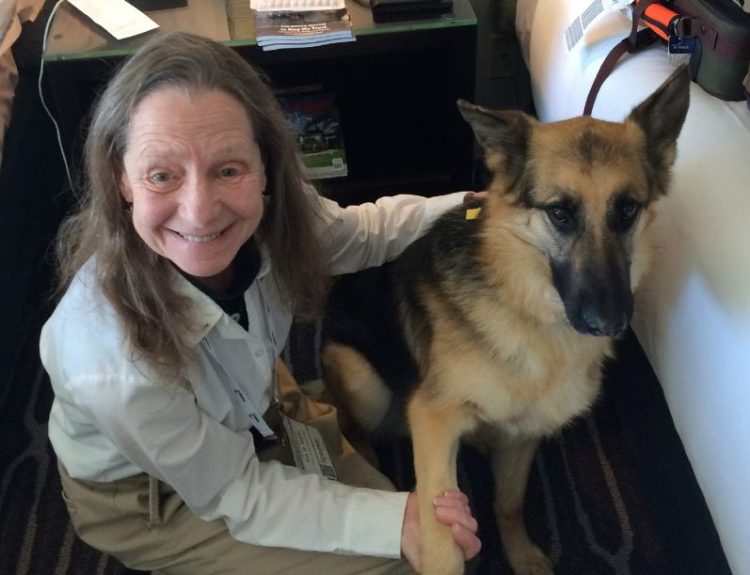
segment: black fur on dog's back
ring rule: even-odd
[[[323,333],[324,342],[334,342],[348,346],[361,353],[402,403],[419,380],[421,374],[414,353],[418,356],[426,350],[410,350],[403,334],[406,328],[420,336],[411,339],[413,345],[428,346],[432,331],[428,314],[424,308],[419,293],[420,285],[430,284],[432,291],[445,290],[446,300],[450,301],[450,290],[480,285],[481,267],[476,264],[477,235],[480,228],[481,214],[475,219],[466,219],[466,209],[482,207],[480,201],[472,201],[449,211],[436,221],[427,233],[408,247],[396,260],[377,267],[339,277],[332,288]],[[458,275],[463,277],[460,285],[450,279]]]
[[[382,379],[389,382],[396,389],[405,389],[416,376],[416,368],[411,355],[406,347],[398,320],[392,269],[393,263],[337,278],[330,295],[327,314],[323,326],[323,339],[325,343],[336,342],[350,347],[362,353],[373,365]]]

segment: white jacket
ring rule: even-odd
[[[274,462],[260,463],[249,432],[251,411],[263,414],[273,398],[273,368],[285,344],[292,319],[289,307],[281,300],[267,253],[261,244],[262,270],[245,294],[249,324],[247,333],[208,297],[175,272],[180,292],[188,297],[200,329],[190,334],[192,344],[200,347],[201,367],[189,375],[190,390],[162,385],[148,376],[148,370],[129,357],[115,313],[94,282],[93,261],[83,266],[42,331],[40,347],[42,361],[50,377],[55,395],[49,422],[49,436],[55,452],[72,477],[107,482],[145,472],[172,486],[194,513],[206,520],[222,518],[235,538],[248,543],[320,551],[395,557],[400,555],[400,539],[406,495],[351,487]],[[428,199],[406,195],[384,198],[373,204],[344,208],[324,199],[327,217],[322,230],[334,273],[348,273],[392,259],[424,232],[436,217],[462,200],[463,192]],[[246,402],[240,403],[234,385],[239,386]]]

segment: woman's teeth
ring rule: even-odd
[[[211,241],[217,238],[221,234],[219,233],[210,234],[210,235],[201,236],[184,234],[180,234],[182,238],[183,238],[191,242],[202,243]]]

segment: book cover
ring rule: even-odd
[[[297,140],[309,176],[313,179],[340,177],[348,175],[345,149],[342,130],[333,92],[322,90],[301,90],[281,93],[277,95],[279,101],[297,136]]]
[[[256,11],[256,37],[259,45],[263,47],[275,45],[320,45],[332,41],[354,41],[349,13],[345,8],[337,10],[328,10],[277,12]]]

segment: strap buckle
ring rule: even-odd
[[[694,17],[686,16],[682,16],[674,22],[673,31],[678,38],[682,38],[694,36],[693,29],[693,24],[696,19]]]

